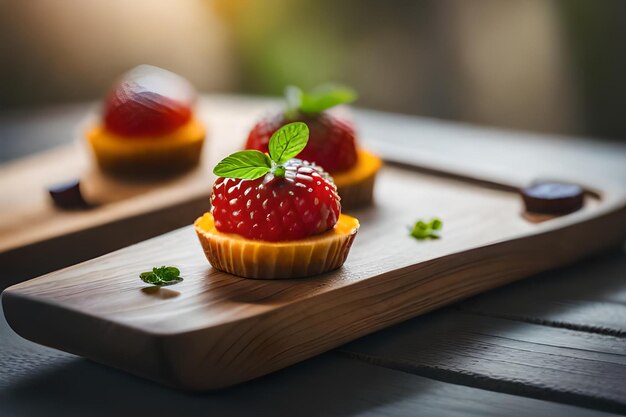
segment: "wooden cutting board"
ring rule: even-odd
[[[198,115],[207,125],[207,135],[200,166],[183,175],[161,181],[123,181],[103,175],[95,168],[82,136],[97,109],[85,109],[85,121],[76,127],[73,144],[0,166],[0,188],[3,194],[0,203],[0,285],[15,282],[95,257],[183,226],[192,222],[196,213],[204,208],[210,194],[211,172],[212,166],[227,153],[242,146],[249,128],[260,115],[277,106],[274,100],[212,96],[203,98],[198,107]],[[47,187],[76,178],[81,178],[81,191],[91,200],[102,204],[88,210],[64,210],[54,207],[47,191]]]
[[[364,335],[469,296],[575,260],[607,246],[621,242],[626,236],[626,190],[607,183],[586,184],[599,192],[599,198],[588,197],[584,210],[537,224],[523,219],[521,199],[513,192],[426,174],[389,165],[379,174],[374,207],[353,213],[362,224],[345,266],[334,272],[308,279],[268,281],[247,280],[214,270],[206,261],[192,227],[187,227],[112,253],[8,288],[3,294],[2,303],[8,323],[20,335],[36,342],[63,350],[175,387],[192,390],[216,389],[246,381],[309,358]],[[159,265],[179,266],[185,281],[174,287],[150,288],[138,279],[139,273]],[[428,219],[436,215],[444,220],[444,229],[440,240],[417,241],[408,236],[408,226],[419,218]]]

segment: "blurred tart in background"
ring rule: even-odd
[[[278,129],[286,124],[296,121],[307,123],[311,135],[306,147],[297,157],[312,162],[320,166],[332,176],[338,190],[343,208],[352,209],[366,206],[372,203],[375,178],[382,164],[381,159],[359,146],[355,129],[350,121],[330,113],[328,110],[338,105],[350,103],[356,99],[356,93],[348,88],[329,85],[324,85],[305,93],[297,87],[289,86],[286,90],[287,110],[281,113],[272,115],[259,120],[249,133],[245,148],[267,152],[270,138]]]
[[[99,167],[106,173],[125,176],[159,177],[181,172],[196,166],[199,162],[205,135],[205,127],[194,115],[194,108],[197,98],[196,91],[186,79],[174,73],[154,66],[140,65],[123,75],[112,87],[105,101],[101,121],[87,130],[86,137]]]

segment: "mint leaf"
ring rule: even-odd
[[[149,284],[160,286],[166,285],[170,285],[178,283],[184,280],[180,275],[180,271],[178,268],[171,266],[164,266],[160,267],[154,267],[152,271],[140,273],[141,280]]]
[[[309,130],[306,124],[301,122],[295,122],[284,125],[273,134],[269,141],[269,155],[256,150],[246,150],[237,152],[225,158],[214,167],[213,173],[219,177],[232,178],[251,180],[259,178],[271,172],[276,176],[281,177],[285,175],[285,169],[283,164],[300,153],[305,147],[308,140]]]
[[[221,161],[214,167],[213,172],[217,176],[229,178],[248,179],[250,180],[259,178],[268,173],[272,166],[270,159],[266,154],[256,150],[244,150],[232,154]]]
[[[428,223],[422,220],[418,220],[410,230],[410,235],[415,238],[419,240],[432,239],[438,239],[439,237],[438,231],[442,229],[443,223],[440,219],[436,218],[432,218]]]
[[[272,161],[279,165],[284,163],[298,155],[305,147],[308,140],[309,130],[307,124],[300,122],[295,122],[284,125],[273,134],[269,141],[269,153]]]
[[[175,267],[169,267],[164,266],[157,268],[153,268],[153,273],[159,277],[161,279],[165,281],[169,281],[175,279],[179,277],[180,273],[179,269]]]
[[[144,272],[140,274],[140,276],[141,280],[149,284],[155,284],[160,281],[159,279],[154,272],[150,271],[151,272]]]
[[[432,230],[441,230],[443,226],[443,222],[439,219],[437,218],[431,219],[430,226]]]
[[[322,85],[306,93],[301,93],[299,109],[302,112],[306,114],[313,114],[318,113],[338,105],[350,103],[354,101],[358,98],[356,91],[348,87],[329,84]]]

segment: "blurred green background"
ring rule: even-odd
[[[60,103],[99,99],[116,76],[141,62],[161,66],[186,76],[203,92],[280,95],[285,85],[293,82],[306,88],[325,81],[343,82],[357,88],[361,96],[358,105],[363,107],[524,130],[625,140],[626,122],[622,113],[626,107],[626,3],[622,0],[473,0],[378,1],[374,0],[314,1],[264,0],[195,0],[181,1],[143,0],[130,1],[116,0],[45,0],[11,1],[0,1],[0,112],[9,115],[24,109],[47,107]]]

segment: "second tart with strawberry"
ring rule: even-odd
[[[119,176],[144,177],[160,177],[180,172],[191,168],[199,163],[202,148],[205,137],[205,127],[194,115],[193,109],[196,99],[195,89],[186,79],[169,71],[149,65],[140,65],[123,75],[112,87],[104,104],[102,120],[85,133],[99,167],[107,173]]]
[[[269,155],[253,150],[241,151],[231,155],[220,162],[214,169],[214,173],[219,176],[213,187],[211,212],[205,214],[196,220],[195,228],[208,260],[216,268],[242,277],[264,279],[298,278],[327,272],[341,267],[345,261],[359,226],[359,220],[341,213],[341,202],[332,179],[317,165],[292,157],[299,153],[306,144],[308,137],[308,127],[303,123],[291,123],[276,131],[269,142]]]
[[[356,99],[356,94],[350,89],[331,86],[322,86],[307,93],[302,92],[298,87],[290,87],[286,89],[287,108],[285,112],[267,117],[257,122],[249,134],[245,147],[267,153],[271,136],[280,128],[288,123],[299,121],[307,124],[310,131],[310,138],[307,145],[297,157],[312,162],[324,168],[333,178],[345,208],[352,209],[363,207],[372,203],[375,177],[383,162],[377,156],[358,146],[356,131],[351,122],[329,112],[327,110],[337,105],[349,103]]]

